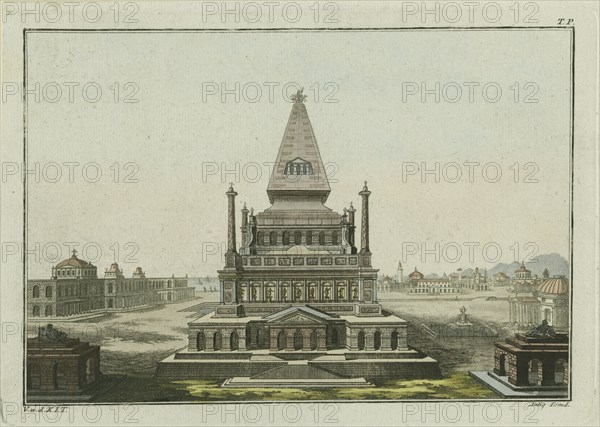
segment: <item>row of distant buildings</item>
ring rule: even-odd
[[[77,257],[75,249],[71,257],[58,263],[52,270],[50,279],[27,280],[27,304],[28,318],[46,318],[78,315],[102,310],[117,311],[153,304],[170,303],[195,298],[195,288],[188,286],[188,277],[165,277],[147,278],[141,267],[137,267],[130,278],[126,278],[116,262],[105,271],[103,279],[98,277],[97,267]]]
[[[442,277],[427,277],[416,268],[405,279],[402,265],[400,261],[395,277],[385,276],[378,280],[378,292],[399,292],[429,294],[447,294],[460,293],[464,288],[482,292],[492,287],[505,287],[512,292],[514,288],[519,292],[530,292],[544,280],[550,277],[547,268],[540,277],[534,275],[526,268],[524,262],[514,273],[514,277],[510,277],[501,271],[489,278],[486,270],[481,271],[478,266],[473,270],[464,271],[459,267],[456,272],[448,274],[444,273]]]
[[[475,290],[487,290],[489,285],[486,271],[482,274],[478,267],[474,270],[472,274],[463,274],[462,267],[455,272],[447,276],[445,272],[442,277],[427,277],[415,267],[414,271],[409,274],[405,280],[402,263],[399,262],[396,278],[385,276],[378,281],[378,291],[383,292],[393,291],[400,292],[426,294],[449,294],[460,293],[463,288],[467,288]]]

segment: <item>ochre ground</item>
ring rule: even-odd
[[[310,389],[222,389],[217,383],[205,381],[178,381],[170,383],[158,382],[152,378],[156,363],[187,344],[187,322],[194,319],[193,311],[181,311],[201,303],[218,301],[218,293],[199,293],[196,300],[132,312],[115,314],[103,318],[79,322],[53,322],[56,327],[93,344],[101,345],[101,370],[108,374],[127,374],[127,379],[96,400],[104,402],[208,401],[319,400],[446,399],[474,399],[497,398],[492,392],[469,377],[468,370],[485,370],[493,367],[493,342],[512,333],[506,322],[508,314],[507,292],[501,288],[492,291],[466,293],[455,299],[414,298],[398,293],[380,293],[379,298],[384,308],[411,322],[409,328],[409,343],[439,361],[444,378],[436,380],[391,381],[372,388]],[[455,321],[463,304],[471,321],[481,321],[499,330],[500,338],[432,338],[419,326],[423,323]],[[503,298],[496,301],[485,301],[491,295]],[[34,333],[37,325],[30,325],[30,333]]]

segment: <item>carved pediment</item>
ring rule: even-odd
[[[302,307],[286,309],[280,312],[271,314],[265,317],[268,323],[287,324],[326,324],[329,316],[316,312],[314,313]]]

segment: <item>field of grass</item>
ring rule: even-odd
[[[433,380],[413,380],[405,381],[399,380],[386,382],[379,387],[363,388],[302,389],[298,388],[245,388],[241,389],[221,388],[217,382],[195,380],[177,381],[170,383],[162,383],[149,378],[130,378],[96,400],[100,402],[132,402],[136,401],[155,402],[181,401],[194,402],[235,401],[294,401],[317,400],[391,400],[414,399],[487,399],[497,397],[488,389],[469,377],[467,372],[456,372],[446,378]]]

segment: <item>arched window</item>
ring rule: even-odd
[[[337,347],[339,344],[339,337],[337,328],[333,328],[331,334],[331,344],[335,347]]]
[[[317,350],[318,344],[318,339],[317,332],[314,330],[313,330],[310,336],[310,349],[313,350]]]
[[[45,316],[48,317],[52,316],[53,311],[52,306],[49,305],[45,307]]]
[[[222,337],[221,333],[217,331],[217,332],[214,333],[213,338],[213,349],[216,351],[221,350],[222,346]]]
[[[39,317],[40,315],[40,307],[36,305],[34,307],[33,305],[32,313],[34,317]]]
[[[332,234],[332,245],[338,245],[339,243],[339,232],[337,231],[333,231]]]
[[[88,384],[92,383],[95,379],[95,359],[91,358],[86,360],[86,381]]]
[[[273,230],[270,234],[270,245],[277,245],[277,233],[274,231]]]
[[[45,290],[45,294],[47,298],[51,298],[53,295],[53,291],[52,286],[48,285]]]
[[[313,244],[312,231],[307,231],[306,234],[306,243],[307,245],[311,245]]]
[[[257,348],[264,348],[265,346],[265,333],[264,329],[261,328],[257,330],[256,339],[257,343],[256,341]]]
[[[397,331],[393,331],[391,335],[391,349],[393,350],[397,350],[399,346],[399,335]]]
[[[365,350],[365,340],[366,342],[365,332],[361,330],[358,334],[358,338],[357,342],[358,346],[358,350]]]
[[[278,350],[285,350],[287,346],[287,336],[285,332],[286,331],[280,331],[277,337],[277,346]]]
[[[555,363],[555,375],[554,380],[555,384],[560,385],[568,385],[568,364],[566,360],[562,359],[558,359]]]
[[[32,295],[34,298],[38,298],[39,296],[39,287],[38,285],[34,285],[32,291]]]
[[[322,230],[319,234],[319,245],[325,245],[325,232],[323,231]]]
[[[237,332],[238,331],[233,331],[230,335],[230,350],[235,351],[233,350],[238,350],[239,346],[239,336]]]
[[[265,233],[263,232],[258,232],[257,235],[257,241],[258,245],[264,245],[265,243]]]
[[[541,361],[537,359],[534,359],[529,362],[529,374],[528,379],[529,385],[541,385],[541,379],[542,365]]]
[[[283,234],[283,245],[289,245],[290,243],[290,233],[289,231],[285,231]]]
[[[197,351],[201,351],[205,349],[205,336],[204,332],[199,332],[198,334],[197,332],[196,343],[196,347]]]
[[[294,234],[294,244],[296,245],[300,245],[302,240],[302,234],[300,231],[296,231]]]
[[[381,348],[381,333],[380,331],[376,331],[374,335],[374,349],[376,350],[380,350]]]
[[[302,350],[303,348],[303,335],[301,331],[299,329],[294,335],[294,350]]]

